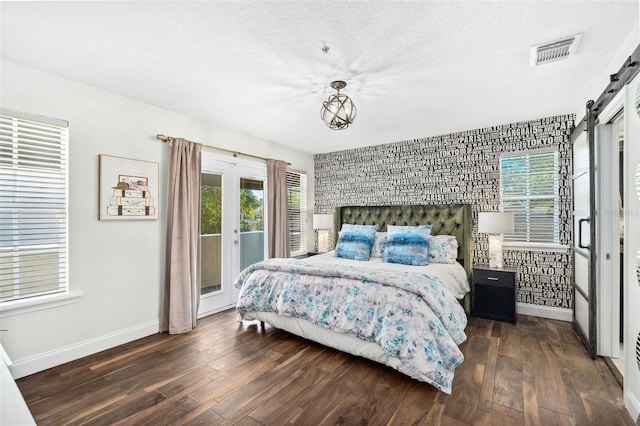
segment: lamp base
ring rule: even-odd
[[[328,230],[324,229],[320,230],[318,230],[318,252],[323,253],[328,252],[329,250],[328,235]]]
[[[493,234],[488,235],[489,253],[489,266],[492,268],[503,268],[503,253],[502,246],[503,238],[501,234],[497,235]]]

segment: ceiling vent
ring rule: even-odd
[[[536,66],[565,59],[571,55],[576,53],[582,34],[578,34],[573,36],[547,43],[531,47],[530,66]]]

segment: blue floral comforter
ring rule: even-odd
[[[254,311],[267,312],[304,319],[322,327],[353,335],[366,341],[377,343],[388,356],[399,359],[415,377],[445,392],[450,393],[455,368],[463,361],[463,355],[457,346],[467,338],[464,332],[467,320],[463,308],[451,293],[442,286],[437,278],[428,274],[396,271],[386,272],[368,270],[346,265],[333,265],[329,268],[316,266],[299,260],[287,259],[270,259],[252,265],[241,272],[234,284],[240,290],[237,308],[241,313]]]

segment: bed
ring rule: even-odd
[[[305,259],[271,259],[252,265],[240,273],[235,283],[240,290],[237,308],[243,320],[257,320],[324,345],[387,365],[413,378],[425,382],[446,393],[450,393],[455,368],[464,360],[458,347],[466,338],[464,331],[469,304],[469,280],[471,268],[471,226],[469,205],[349,206],[337,208],[335,215],[335,234],[351,225],[362,227],[377,225],[377,232],[382,233],[403,226],[415,227],[429,225],[431,235],[453,235],[457,244],[456,261],[446,264],[431,263],[424,266],[411,266],[384,262],[376,256],[364,261],[336,258],[333,251]]]

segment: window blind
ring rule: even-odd
[[[512,241],[536,243],[559,243],[558,171],[558,151],[513,155],[505,155],[501,157],[501,199],[504,212],[514,212],[514,233],[504,235],[504,241]]]
[[[286,175],[286,182],[288,198],[289,231],[290,239],[290,255],[295,256],[305,254],[307,250],[307,174],[288,171]]]
[[[68,124],[64,121],[31,116],[2,109],[0,113],[0,303],[67,291],[67,166]]]

